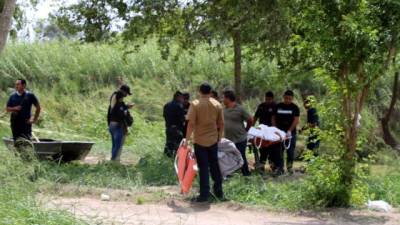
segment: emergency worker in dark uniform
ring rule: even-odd
[[[183,105],[184,100],[183,95],[179,90],[173,95],[173,100],[168,103],[164,106],[163,112],[163,116],[165,120],[166,130],[166,142],[164,150],[164,154],[169,157],[173,157],[176,153],[177,149],[178,149],[181,142],[184,137],[185,121],[185,111]]]

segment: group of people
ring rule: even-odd
[[[269,90],[265,95],[265,101],[258,106],[254,116],[251,116],[245,108],[237,102],[235,93],[231,90],[225,90],[220,102],[217,92],[207,83],[202,83],[199,88],[199,98],[191,102],[189,93],[175,92],[172,101],[165,105],[163,111],[166,127],[166,141],[164,152],[168,157],[173,157],[180,145],[188,145],[189,141],[193,143],[199,171],[200,183],[200,194],[195,200],[199,202],[207,201],[210,195],[209,173],[214,181],[213,192],[217,198],[223,198],[222,178],[218,162],[218,144],[223,137],[233,142],[241,154],[244,162],[241,171],[244,176],[249,176],[250,172],[246,156],[246,149],[248,145],[247,131],[257,123],[276,127],[285,132],[290,141],[287,149],[281,144],[273,144],[266,148],[260,148],[260,162],[264,165],[268,162],[274,174],[278,176],[284,174],[284,153],[286,149],[286,169],[288,173],[293,173],[293,164],[296,145],[297,127],[299,123],[300,109],[293,101],[294,93],[290,90],[285,91],[282,103],[275,103],[274,94]],[[26,80],[18,79],[15,84],[16,91],[10,97],[7,103],[6,110],[11,113],[11,128],[14,140],[19,138],[32,139],[32,124],[37,122],[41,109],[38,99],[34,94],[26,90]],[[119,161],[122,148],[129,126],[132,126],[133,119],[129,112],[134,104],[126,104],[123,99],[131,93],[129,86],[122,85],[110,96],[107,118],[108,127],[112,138],[112,149],[111,160]],[[316,110],[312,105],[312,100],[308,98],[303,102],[307,112],[307,124],[303,129],[311,130],[307,140],[307,148],[311,150],[317,149],[319,145],[318,134],[312,131],[320,125]],[[31,115],[32,105],[36,108],[34,116]]]
[[[199,89],[199,99],[190,102],[189,96],[178,91],[174,95],[173,100],[164,106],[164,116],[166,124],[166,143],[164,152],[168,156],[173,156],[182,142],[186,146],[192,138],[199,171],[200,183],[200,194],[195,200],[199,202],[207,201],[210,195],[209,172],[214,182],[214,197],[223,198],[222,179],[218,163],[218,143],[223,137],[232,141],[240,152],[244,162],[241,171],[244,176],[249,176],[250,172],[246,156],[246,149],[248,145],[247,131],[257,123],[276,127],[285,132],[290,142],[287,146],[277,143],[265,148],[260,148],[260,160],[263,165],[268,161],[274,175],[278,176],[284,174],[284,155],[285,149],[287,154],[286,161],[286,169],[289,174],[293,173],[293,164],[296,145],[297,127],[299,123],[300,109],[294,102],[294,93],[290,89],[285,92],[281,103],[275,103],[273,92],[269,91],[265,94],[265,101],[258,106],[255,115],[251,116],[245,108],[238,103],[234,91],[225,89],[220,103],[217,92],[208,84],[204,82]],[[319,120],[316,109],[312,107],[311,100],[307,98],[304,102],[307,113],[307,124],[303,129],[314,129],[318,127]],[[319,144],[318,136],[314,133],[307,138],[307,148],[315,151]]]

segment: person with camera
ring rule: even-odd
[[[110,100],[110,104],[108,109],[107,120],[109,128],[109,131],[111,135],[112,143],[111,160],[114,161],[119,162],[122,149],[126,136],[128,133],[128,127],[132,126],[133,122],[133,119],[129,111],[129,109],[133,107],[133,104],[127,104],[123,101],[125,97],[131,94],[129,86],[125,85],[121,85],[121,87],[111,95]]]

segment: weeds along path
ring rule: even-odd
[[[352,211],[339,209],[323,213],[299,213],[295,214],[285,213],[276,213],[255,209],[246,209],[238,205],[230,203],[216,204],[191,204],[187,202],[179,200],[167,200],[157,203],[138,203],[122,201],[101,201],[100,199],[88,197],[76,198],[67,198],[57,197],[45,202],[45,208],[66,210],[78,218],[83,219],[90,224],[145,224],[154,225],[158,224],[175,225],[238,225],[242,224],[261,225],[279,225],[283,224],[294,225],[305,225],[340,224],[344,225],[363,224],[385,224],[390,225],[398,224],[400,217],[399,213],[393,213],[387,214],[364,211]]]

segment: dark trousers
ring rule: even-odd
[[[287,153],[286,163],[286,167],[288,170],[293,168],[294,157],[295,151],[297,138],[295,133],[293,133],[291,138],[290,141],[290,145],[288,149],[286,149]]]
[[[166,132],[166,142],[164,150],[164,154],[168,156],[169,157],[171,157],[175,155],[178,148],[183,138],[183,133],[182,128],[180,128],[176,126],[170,126],[172,127],[167,127]]]
[[[270,157],[271,157],[271,153],[273,148],[270,146],[265,148],[261,148],[259,149],[260,155],[260,163],[265,164]]]
[[[317,135],[313,135],[315,136],[311,136],[307,138],[307,146],[306,146],[308,150],[311,150],[313,152],[314,156],[318,156],[318,150],[320,143],[320,141]]]
[[[32,125],[27,123],[27,121],[23,119],[14,119],[16,120],[11,120],[11,128],[14,141],[21,137],[30,140],[32,136]]]
[[[250,175],[250,170],[249,172],[248,164],[246,156],[247,141],[245,141],[243,142],[235,143],[236,148],[239,150],[242,156],[244,163],[241,169],[243,175],[246,176]]]
[[[283,146],[281,143],[277,143],[269,146],[270,154],[269,153],[270,160],[274,166],[274,169],[281,171],[283,171],[284,164],[283,155]]]
[[[213,189],[214,193],[217,197],[223,197],[222,182],[222,177],[219,166],[218,161],[218,147],[217,143],[209,147],[206,147],[196,144],[194,146],[197,163],[199,169],[200,187],[200,198],[208,198],[210,193],[209,173],[211,173],[211,178],[213,179],[214,183]]]

